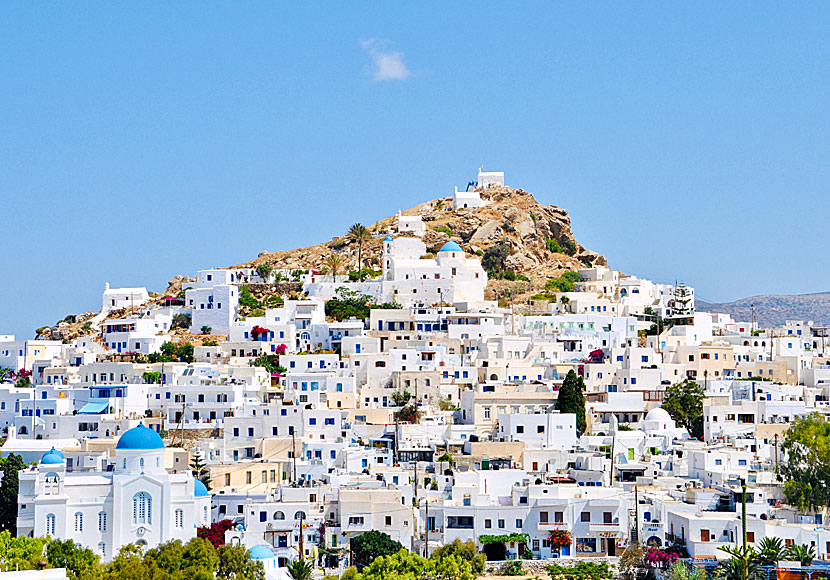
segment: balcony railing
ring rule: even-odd
[[[568,529],[570,527],[568,522],[539,522],[538,527],[539,531],[540,530]]]

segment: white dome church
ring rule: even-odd
[[[72,540],[95,551],[105,560],[111,559],[122,546],[132,543],[152,547],[175,538],[185,542],[196,536],[196,528],[210,524],[210,495],[202,482],[194,479],[191,473],[170,474],[164,467],[165,446],[159,434],[140,423],[122,435],[116,445],[115,464],[105,471],[67,471],[64,455],[54,448],[44,454],[37,467],[21,472],[18,502],[18,534],[37,537],[48,536]]]

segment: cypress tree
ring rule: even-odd
[[[580,437],[585,431],[587,426],[586,417],[585,405],[583,393],[585,387],[583,379],[577,376],[573,370],[570,370],[558,392],[557,408],[562,413],[574,413],[576,416],[576,425],[577,433]]]
[[[8,530],[14,536],[16,536],[16,523],[18,512],[19,471],[25,468],[25,464],[21,456],[12,454],[3,460],[2,466],[3,476],[0,486],[0,530]]]

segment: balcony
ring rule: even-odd
[[[619,523],[590,523],[589,526],[589,532],[594,533],[618,533],[622,530]]]
[[[563,530],[568,530],[570,526],[568,522],[538,522],[538,530],[542,531]]]

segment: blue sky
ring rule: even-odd
[[[539,201],[569,209],[578,241],[608,256],[611,267],[660,281],[683,279],[708,300],[729,300],[760,293],[830,291],[827,236],[830,133],[830,6],[826,3],[671,3],[407,3],[94,3],[17,3],[0,4],[0,268],[0,331],[24,336],[71,313],[99,309],[104,282],[161,291],[172,276],[246,261],[260,253],[326,241],[356,221],[369,223],[466,184],[482,161],[487,169],[505,171],[508,184],[532,191]]]

